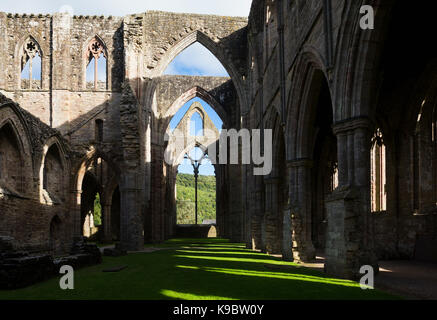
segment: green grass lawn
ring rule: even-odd
[[[282,261],[270,256],[245,249],[244,245],[230,243],[225,240],[216,239],[202,240],[181,240],[175,239],[158,246],[164,250],[151,253],[136,253],[117,258],[104,257],[103,264],[75,271],[75,290],[62,291],[59,287],[59,277],[24,289],[9,291],[0,291],[0,300],[17,299],[24,300],[85,299],[98,300],[102,299],[131,300],[179,299],[198,300],[208,299],[219,300],[223,299],[264,300],[319,299],[397,299],[393,296],[376,290],[361,290],[359,284],[350,281],[327,278],[319,272]],[[117,273],[103,273],[104,268],[128,265],[127,269]]]

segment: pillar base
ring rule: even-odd
[[[346,279],[356,280],[361,278],[360,270],[363,266],[368,265],[373,267],[375,274],[379,271],[378,261],[373,251],[371,239],[371,234],[367,231],[366,216],[370,214],[368,206],[361,199],[361,191],[357,188],[346,187],[336,191],[326,199],[327,216],[328,224],[327,234],[325,271],[328,275]]]
[[[299,248],[295,247],[294,249],[293,247],[293,258],[295,262],[300,263],[307,263],[314,262],[316,259],[316,252],[314,247],[312,243],[308,243]]]

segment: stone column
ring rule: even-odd
[[[339,167],[339,187],[326,200],[328,226],[327,233],[325,270],[330,275],[344,278],[357,279],[361,276],[359,272],[362,265],[371,265],[378,271],[377,259],[373,251],[370,217],[370,140],[371,124],[366,118],[350,119],[334,126],[334,132],[338,137]]]
[[[111,205],[105,204],[102,209],[103,209],[103,220],[104,232],[103,241],[107,243],[111,243],[112,241],[112,237],[111,218]]]
[[[294,261],[292,247],[292,229],[291,209],[288,207],[283,210],[283,214],[282,241],[282,257],[284,261]]]
[[[245,241],[247,249],[253,249],[252,234],[252,224],[253,216],[255,213],[254,209],[255,199],[255,194],[254,190],[255,186],[254,176],[250,175],[249,173],[252,168],[250,167],[246,167],[246,181],[245,186],[243,189],[245,200],[244,198],[245,208],[244,207],[245,215]]]
[[[265,245],[267,253],[272,254],[277,254],[282,253],[282,231],[280,227],[282,223],[282,213],[278,213],[278,202],[279,198],[278,196],[279,178],[268,178],[264,180],[265,188]]]
[[[121,206],[121,218],[120,216],[121,224],[120,236],[121,240],[120,243],[121,249],[129,251],[137,251],[143,249],[144,245],[144,227],[141,211],[141,201],[140,201],[143,189],[139,186],[141,179],[135,171],[123,173],[120,186]]]
[[[82,191],[80,190],[76,190],[72,192],[73,210],[73,222],[72,220],[73,226],[73,240],[76,241],[80,239],[83,235],[81,223],[81,199]]]
[[[260,189],[260,186],[258,186],[254,193],[255,195],[254,199],[254,203],[252,207],[253,212],[251,216],[251,222],[252,250],[260,250],[265,252],[265,244],[263,236],[263,226],[262,228],[264,217],[264,205],[263,196],[264,190]]]
[[[241,165],[228,165],[229,174],[229,184],[230,188],[229,199],[229,214],[227,214],[229,223],[230,239],[234,242],[244,242],[244,236],[242,226],[244,222],[242,207],[242,196],[241,169]]]
[[[289,181],[291,228],[291,232],[293,256],[294,261],[299,262],[307,262],[315,260],[315,249],[312,242],[311,235],[311,197],[312,193],[311,186],[311,169],[313,165],[312,161],[308,159],[298,159],[293,161],[288,161]]]

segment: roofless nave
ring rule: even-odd
[[[137,250],[146,242],[160,242],[172,236],[176,223],[174,187],[177,168],[164,163],[165,136],[171,119],[181,106],[195,97],[202,98],[218,113],[226,128],[273,129],[273,170],[269,176],[254,176],[252,165],[216,165],[218,236],[246,243],[248,247],[282,255],[286,260],[311,261],[318,249],[326,254],[326,271],[335,276],[356,277],[362,264],[375,265],[382,258],[414,258],[419,247],[424,256],[431,254],[429,243],[435,243],[437,226],[436,97],[436,51],[430,49],[432,11],[428,3],[412,7],[399,1],[315,1],[254,0],[249,19],[201,15],[149,12],[121,17],[88,17],[64,14],[44,15],[16,15],[0,12],[0,147],[0,235],[13,238],[17,250],[60,253],[68,251],[75,240],[82,236],[82,225],[97,189],[100,194],[103,211],[104,240],[110,241],[117,234],[124,249]],[[230,77],[163,76],[164,69],[183,49],[198,41],[220,60]],[[375,30],[363,30],[359,27],[360,9],[364,4],[373,6],[376,13]],[[87,67],[91,62],[95,67],[93,80],[87,79]],[[28,68],[29,78],[22,78],[24,68]],[[404,25],[411,18],[418,22],[413,25]]]

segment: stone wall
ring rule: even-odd
[[[50,227],[53,217],[59,217],[61,224],[62,250],[69,250],[72,240],[72,221],[68,211],[69,201],[68,195],[69,177],[69,168],[67,158],[70,152],[66,143],[58,133],[27,112],[3,96],[0,96],[0,125],[3,139],[9,142],[5,147],[11,147],[11,142],[15,143],[13,154],[17,156],[17,161],[2,163],[4,171],[9,173],[4,179],[0,179],[0,216],[1,234],[15,238],[19,248],[31,251],[50,251]],[[45,191],[40,178],[44,179],[43,159],[47,160],[52,170],[45,179],[50,183],[50,188]],[[3,136],[4,129],[9,129],[8,135]],[[21,172],[16,176],[9,176],[15,172]],[[54,154],[49,152],[49,149],[57,150]],[[2,153],[10,150],[2,148]]]

